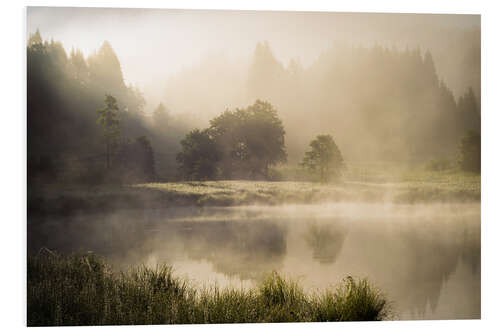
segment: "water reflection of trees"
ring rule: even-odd
[[[469,216],[462,218],[452,217],[441,219],[431,216],[423,219],[415,219],[383,221],[370,219],[356,221],[351,219],[337,223],[323,223],[311,222],[302,234],[306,244],[311,249],[314,259],[323,263],[335,263],[335,265],[326,265],[321,269],[323,277],[330,274],[335,276],[349,274],[365,276],[387,293],[393,304],[396,312],[404,318],[478,318],[480,311],[480,228],[478,218]],[[455,304],[459,299],[460,305]],[[446,294],[442,293],[447,288]]]
[[[183,243],[185,251],[192,260],[206,260],[212,263],[215,271],[230,276],[236,276],[242,279],[257,279],[265,272],[281,268],[287,250],[286,241],[286,228],[275,223],[254,221],[246,223],[228,222],[197,223],[193,228],[184,228],[179,236]]]
[[[299,226],[267,220],[249,219],[241,222],[229,220],[193,221],[185,220],[181,221],[145,213],[124,212],[120,214],[101,216],[84,215],[68,218],[39,220],[31,218],[28,222],[28,252],[33,253],[44,247],[65,253],[90,250],[105,256],[119,268],[146,263],[153,256],[155,262],[173,264],[186,257],[192,260],[209,262],[215,272],[244,279],[254,279],[271,270],[283,268],[284,259],[290,246],[302,249],[300,244],[287,244],[287,234],[291,233],[290,240],[300,237],[311,250],[314,260],[323,264],[321,269],[330,274],[350,274],[368,277],[386,292],[401,313],[412,314],[418,318],[429,317],[428,310],[435,311],[441,303],[454,301],[454,291],[469,298],[471,303],[460,307],[466,316],[466,311],[480,315],[480,225],[477,216],[439,220],[434,216],[424,219],[385,221],[367,220],[355,221],[319,220],[301,221]],[[450,290],[445,299],[440,299],[443,290],[459,266],[462,276],[457,277],[464,286],[451,286],[462,290]],[[451,309],[454,304],[441,304]],[[311,276],[312,281],[318,277]]]
[[[414,317],[423,318],[429,308],[434,313],[438,306],[443,288],[457,269],[460,262],[474,275],[479,274],[480,256],[480,229],[469,226],[459,220],[438,223],[434,221],[427,223],[413,224],[399,233],[403,245],[401,258],[404,262],[395,262],[391,265],[397,278],[392,280],[393,290],[398,290],[399,307],[408,310]],[[442,304],[446,307],[453,307],[455,304]],[[480,292],[478,288],[476,297],[480,299]],[[462,286],[466,289],[471,286]],[[481,276],[477,277],[479,283]]]
[[[347,230],[334,222],[332,223],[321,223],[315,222],[309,223],[306,231],[304,234],[305,241],[312,251],[314,259],[323,264],[332,264],[337,260],[345,240],[347,234]]]
[[[481,240],[480,227],[475,229],[464,229],[462,236],[462,241],[463,243],[461,257],[464,262],[471,267],[473,274],[477,274],[480,270],[481,256]]]
[[[92,216],[88,215],[76,216],[55,220],[32,220],[28,233],[28,252],[33,253],[44,247],[63,253],[67,253],[92,251],[100,255],[106,256],[115,267],[124,269],[132,265],[144,264],[150,256],[154,256],[156,262],[173,264],[187,255],[190,259],[209,261],[215,271],[230,276],[236,276],[242,279],[257,279],[265,272],[281,268],[286,252],[286,228],[278,223],[257,220],[242,222],[225,220],[221,221],[203,221],[197,222],[155,218],[151,220],[151,214],[142,214],[138,212],[127,213]]]

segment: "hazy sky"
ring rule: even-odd
[[[257,42],[267,40],[278,58],[286,65],[291,58],[298,58],[306,67],[336,40],[347,40],[353,43],[400,43],[417,31],[421,32],[461,28],[480,27],[480,15],[377,14],[369,13],[363,14],[316,12],[242,11],[175,10],[163,9],[120,9],[84,8],[29,7],[27,13],[27,30],[28,34],[39,28],[44,39],[53,38],[62,42],[68,51],[74,46],[79,48],[87,55],[100,47],[104,40],[108,40],[118,54],[126,80],[145,90],[166,81],[168,75],[199,62],[204,56],[225,54],[230,59],[239,59],[251,55]]]

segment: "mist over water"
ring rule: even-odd
[[[91,251],[104,257],[117,271],[140,265],[168,264],[196,285],[252,287],[267,273],[275,270],[299,281],[310,293],[334,285],[347,276],[365,278],[385,292],[397,319],[447,319],[480,318],[481,248],[480,244],[481,20],[479,15],[389,14],[138,9],[30,7],[27,12],[27,66],[28,254],[37,254],[43,247],[65,254]],[[309,164],[314,154],[338,156],[330,162]],[[320,138],[331,141],[329,152],[314,153]],[[322,184],[324,167],[332,174],[332,183]],[[105,110],[115,125],[103,127]]]
[[[351,204],[307,205],[268,207],[258,206],[223,208],[184,208],[144,211],[121,211],[110,214],[86,214],[65,218],[31,219],[28,231],[28,250],[33,254],[43,246],[65,253],[81,251],[92,251],[107,258],[116,270],[143,264],[152,266],[162,263],[171,264],[177,273],[188,278],[199,286],[216,284],[223,286],[249,287],[261,278],[263,274],[275,270],[298,279],[311,292],[333,285],[346,276],[367,277],[385,292],[398,319],[451,319],[480,317],[480,204],[445,205],[441,204],[413,205]]]

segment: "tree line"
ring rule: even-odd
[[[242,109],[227,110],[220,115],[210,120],[210,127],[202,130],[196,129],[189,132],[181,142],[182,150],[177,155],[180,173],[185,180],[208,180],[241,178],[250,179],[270,179],[270,167],[278,164],[287,162],[287,155],[285,143],[285,131],[281,120],[276,109],[268,102],[257,100],[254,104]],[[321,182],[338,181],[346,167],[343,155],[331,134],[319,134],[309,144],[310,150],[306,151],[299,166],[308,171],[314,179]],[[475,131],[470,131],[455,145],[458,150],[457,164],[462,171],[481,172],[481,135]]]
[[[173,77],[167,87],[167,96],[172,103],[187,109],[200,110],[200,118],[209,113],[208,119],[215,116],[228,105],[234,106],[245,105],[259,99],[267,101],[280,111],[281,118],[286,120],[286,134],[288,161],[295,164],[300,161],[310,139],[318,133],[330,133],[335,126],[335,139],[343,149],[347,159],[369,161],[420,162],[441,156],[451,159],[455,153],[457,143],[470,129],[480,133],[480,87],[452,92],[440,74],[440,69],[435,66],[433,54],[424,49],[373,45],[358,46],[340,42],[325,46],[325,50],[312,64],[305,66],[297,59],[291,59],[287,64],[276,57],[270,44],[263,41],[256,46],[249,65],[239,67],[221,58],[208,59],[197,66]],[[187,100],[184,96],[197,96]],[[464,55],[449,54],[458,58]],[[204,127],[201,120],[197,127]],[[198,83],[209,83],[210,87]]]
[[[53,40],[44,40],[38,30],[28,38],[27,53],[27,138],[28,182],[62,182],[97,183],[108,181],[150,181],[154,179],[172,179],[175,175],[175,153],[187,127],[187,121],[173,116],[165,106],[159,105],[151,118],[145,114],[146,101],[139,89],[125,83],[119,60],[110,43],[105,41],[100,48],[86,58],[79,49],[73,49],[68,54],[61,43]],[[151,164],[151,160],[155,161],[154,166],[143,167],[140,173],[138,164]],[[150,151],[159,151],[152,159]],[[120,171],[115,170],[114,166],[120,167]],[[100,114],[96,114],[96,110],[101,110]]]
[[[430,53],[423,56],[409,52],[400,54],[382,49],[362,49],[356,57],[368,60],[367,54],[376,55],[371,66],[366,68],[372,76],[377,63],[386,70],[398,58],[396,69],[389,69],[406,85],[372,88],[343,70],[338,64],[346,64],[340,55],[336,64],[327,65],[328,55],[321,57],[311,70],[305,70],[295,61],[286,69],[274,58],[267,44],[258,44],[248,83],[250,94],[264,97],[248,107],[224,111],[210,120],[207,128],[188,131],[189,123],[173,116],[164,104],[158,105],[149,117],[144,114],[145,100],[139,89],[125,83],[118,58],[108,42],[104,42],[100,49],[86,58],[80,50],[74,48],[68,55],[60,42],[44,41],[38,31],[30,36],[27,49],[28,167],[28,182],[41,179],[45,181],[97,183],[105,181],[130,182],[183,179],[190,180],[223,179],[270,179],[272,166],[289,161],[290,149],[300,153],[300,165],[315,175],[316,179],[326,181],[339,178],[345,166],[343,152],[349,155],[372,138],[382,150],[396,154],[395,149],[405,148],[408,154],[422,157],[423,148],[437,157],[455,151],[460,140],[459,164],[463,170],[480,172],[480,108],[473,90],[469,90],[455,102],[453,95],[437,77]],[[332,97],[341,101],[344,87],[355,89],[364,102],[370,101],[370,109],[358,108],[360,124],[370,120],[369,135],[361,130],[355,138],[345,132],[351,123],[352,112],[336,113]],[[324,126],[315,127],[318,133],[329,133],[334,126],[336,138],[326,134],[317,136],[304,126],[304,119],[310,124],[323,121]],[[422,73],[408,77],[408,63],[412,58],[417,67],[422,67]],[[414,120],[411,128],[394,125],[395,119]],[[314,94],[306,94],[297,86],[300,82],[309,83]],[[326,78],[332,75],[344,77],[343,86]],[[310,79],[312,70],[323,73],[318,82]],[[287,132],[278,114],[277,108],[287,120]],[[302,144],[296,145],[299,139],[310,144],[310,151]],[[379,143],[384,134],[391,133],[386,142]],[[394,140],[405,141],[399,148],[394,146]],[[305,110],[315,110],[314,116],[306,116]],[[388,89],[393,89],[392,99],[386,97]],[[393,107],[384,106],[387,100],[392,101]]]

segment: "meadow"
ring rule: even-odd
[[[133,267],[127,271],[113,270],[103,258],[91,254],[61,255],[43,250],[39,255],[30,254],[28,258],[28,326],[213,323],[279,322],[340,321],[382,320],[394,318],[384,295],[366,280],[348,277],[329,289],[305,292],[299,282],[275,272],[268,272],[250,289],[221,288],[216,285],[202,287],[191,285],[186,279],[177,277],[170,265]],[[300,169],[284,168],[273,170],[284,180],[266,181],[251,181],[247,180],[147,183],[143,184],[86,186],[74,185],[42,186],[28,192],[28,209],[33,216],[44,215],[50,220],[56,216],[107,212],[185,207],[260,205],[315,204],[338,202],[359,202],[404,204],[421,203],[480,203],[480,176],[455,170],[432,171],[425,168],[412,168],[390,165],[351,165],[340,182],[322,183],[311,181]],[[36,220],[28,220],[28,227]]]
[[[69,214],[80,211],[95,212],[122,209],[154,209],[184,206],[225,206],[244,205],[319,204],[329,202],[362,202],[403,204],[424,203],[478,203],[481,198],[481,174],[468,173],[452,169],[440,171],[430,171],[423,167],[408,167],[389,164],[353,164],[348,167],[341,181],[330,183],[321,183],[313,181],[300,169],[283,167],[272,171],[283,180],[267,181],[233,180],[225,181],[160,182],[129,185],[105,185],[91,186],[69,185],[48,185],[40,186],[35,190],[28,191],[28,204],[30,212],[42,214]]]
[[[390,318],[390,307],[383,294],[366,280],[347,277],[335,287],[307,294],[297,281],[273,272],[263,277],[254,288],[246,289],[221,288],[216,285],[196,289],[186,280],[176,277],[170,266],[158,266],[154,268],[137,267],[125,272],[114,272],[103,259],[92,254],[85,254],[64,256],[45,250],[37,255],[28,257],[28,285],[27,294],[28,326],[93,325],[125,325],[215,323],[360,321],[382,320]]]

